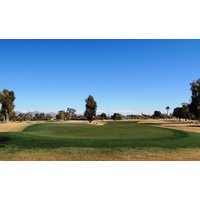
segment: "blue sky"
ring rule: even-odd
[[[200,40],[0,40],[0,66],[1,72],[0,90],[6,89],[13,90],[16,96],[15,102],[16,106],[15,111],[32,111],[55,112],[61,110],[65,110],[69,107],[75,108],[80,115],[85,111],[85,100],[89,95],[93,95],[98,105],[98,113],[104,112],[108,113],[119,112],[123,114],[138,114],[142,113],[151,114],[156,110],[166,113],[165,106],[170,106],[172,112],[175,107],[180,106],[182,102],[189,102],[191,97],[189,83],[199,78],[200,60]]]

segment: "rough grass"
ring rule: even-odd
[[[147,148],[133,148],[135,149],[127,148],[114,148],[116,149],[110,148],[69,148],[47,149],[22,149],[9,148],[0,150],[0,160],[3,161],[200,161],[200,148],[179,149]]]

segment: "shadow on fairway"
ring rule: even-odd
[[[0,144],[7,142],[11,140],[11,138],[7,136],[0,136]]]

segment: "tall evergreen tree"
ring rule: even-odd
[[[96,116],[97,105],[96,101],[95,101],[93,96],[89,95],[89,97],[85,100],[86,102],[86,109],[84,115],[91,123],[95,118]]]
[[[190,84],[191,86],[192,95],[191,98],[191,104],[189,106],[190,112],[194,114],[197,120],[200,120],[200,79],[196,81],[194,81]]]
[[[1,112],[3,116],[4,120],[4,121],[9,122],[9,119],[11,115],[12,117],[12,113],[15,107],[14,103],[13,103],[15,99],[15,95],[13,91],[10,91],[6,89],[5,89],[1,92],[0,93],[0,103],[2,104],[1,108]]]

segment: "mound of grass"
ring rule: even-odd
[[[200,135],[198,134],[175,130],[152,126],[153,125],[147,125],[139,124],[131,122],[114,122],[108,124],[104,126],[84,125],[77,124],[57,124],[53,123],[45,124],[40,124],[32,125],[26,128],[20,133],[0,133],[0,147],[3,148],[11,147],[13,148],[36,149],[40,148],[49,149],[53,149],[65,147],[78,147],[107,148],[116,148],[120,147],[127,148],[145,147],[178,148],[200,147]]]

